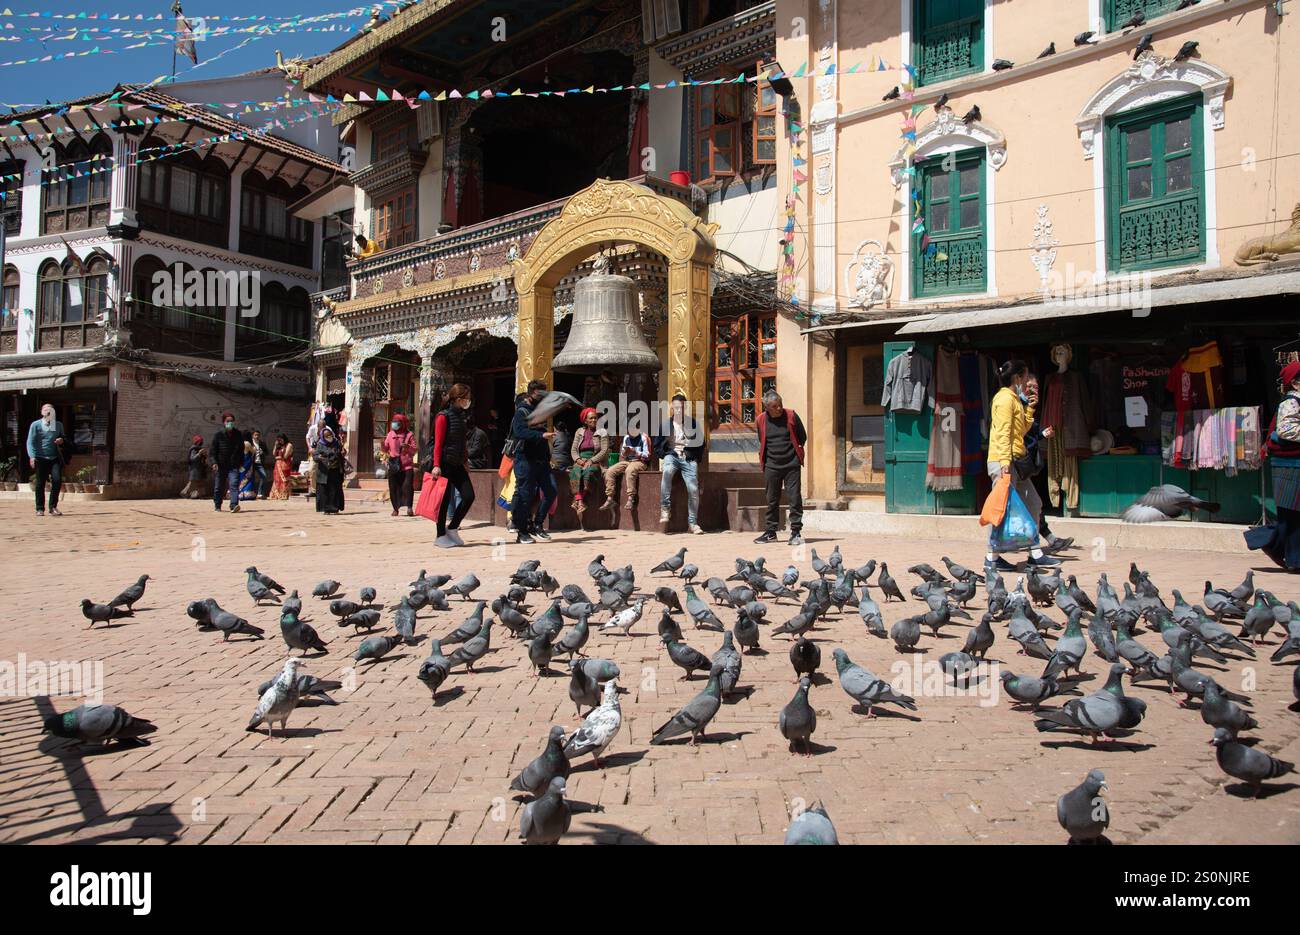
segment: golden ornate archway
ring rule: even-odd
[[[710,273],[717,252],[713,237],[719,225],[701,221],[685,204],[658,194],[643,185],[621,181],[598,180],[569,199],[558,216],[541,229],[524,258],[514,261],[514,283],[518,298],[518,344],[517,391],[522,392],[530,379],[550,380],[554,338],[554,288],[572,268],[610,243],[633,243],[661,253],[669,262],[668,301],[668,384],[665,397],[681,392],[691,403],[705,401],[710,311]]]

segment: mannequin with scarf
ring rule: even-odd
[[[1058,343],[1051,348],[1051,359],[1058,369],[1045,379],[1043,403],[1040,415],[1041,425],[1054,429],[1047,445],[1047,474],[1049,499],[1053,506],[1063,505],[1068,509],[1077,509],[1079,500],[1079,480],[1078,459],[1091,457],[1091,402],[1084,377],[1080,372],[1069,369],[1073,351],[1068,344]]]
[[[41,406],[41,418],[33,422],[29,428],[26,446],[30,465],[35,471],[32,485],[35,492],[35,507],[37,516],[45,516],[45,486],[48,478],[50,485],[49,513],[53,516],[62,515],[58,508],[62,479],[62,471],[67,449],[63,425],[55,417],[55,410],[49,403]]]
[[[449,389],[447,407],[435,416],[433,443],[426,468],[435,479],[445,476],[448,486],[440,503],[435,544],[443,549],[465,546],[458,529],[475,501],[474,489],[466,467],[466,444],[469,424],[468,411],[472,403],[470,388],[466,384],[456,383]],[[448,517],[454,492],[457,501],[449,522]]]
[[[321,427],[318,440],[313,450],[313,456],[317,478],[316,499],[316,511],[330,515],[336,514],[344,509],[343,481],[346,463],[340,440],[332,428],[327,423]]]
[[[570,452],[573,463],[569,473],[570,484],[573,494],[573,506],[580,520],[586,509],[585,491],[591,480],[600,476],[607,460],[609,441],[607,431],[598,427],[599,415],[595,408],[587,407],[580,414],[580,424],[573,437]]]
[[[413,467],[416,454],[416,444],[414,435],[409,429],[408,417],[403,413],[396,413],[393,417],[383,443],[383,450],[387,457],[387,476],[392,516],[398,516],[399,508],[404,508],[407,516],[412,516],[413,494]]]

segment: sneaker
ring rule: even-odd
[[[528,532],[519,532],[516,540],[516,544],[533,544],[535,540],[533,538]]]
[[[551,537],[548,532],[541,528],[538,528],[532,532],[532,536],[535,540],[539,540],[545,542],[551,541]]]
[[[240,506],[237,504],[235,504],[230,507],[230,512],[235,513],[240,512]]]
[[[512,533],[516,532],[515,528],[512,521],[508,521],[506,528],[506,533]]]
[[[1062,565],[1060,559],[1046,554],[1038,558],[1031,557],[1028,561],[1029,567],[1053,567]]]
[[[661,509],[659,520],[660,524],[666,524],[670,522],[670,511],[667,509]]]
[[[45,514],[43,510],[37,510],[36,512],[36,516],[39,517],[44,517]]]
[[[221,505],[215,505],[214,508],[215,511],[220,512],[222,508]]]
[[[392,510],[390,515],[393,517],[398,517],[399,513],[398,509],[394,508]]]
[[[775,532],[770,530],[764,532],[753,540],[756,543],[768,543],[777,541],[777,536]]]
[[[457,547],[457,543],[448,535],[445,534],[435,539],[435,546],[441,548],[448,549]]]
[[[695,535],[701,535],[705,532],[696,524],[693,523],[688,525],[688,533]]]
[[[803,544],[803,539],[799,533],[792,533],[788,540],[788,544],[792,546],[799,546]]]
[[[56,508],[51,507],[49,511],[51,516],[63,516],[62,512]]]
[[[994,563],[985,562],[985,568],[993,567],[997,571],[1002,572],[1017,571],[1017,566],[1009,562],[999,555]]]
[[[446,535],[459,547],[463,547],[465,544],[458,531],[454,529],[448,529]]]

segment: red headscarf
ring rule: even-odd
[[[409,431],[409,421],[407,415],[403,413],[395,413],[392,417],[393,421],[398,422],[401,426],[400,431],[404,433]]]
[[[589,416],[594,415],[599,415],[596,409],[592,407],[587,407],[582,410],[580,414],[580,421],[584,426]]]
[[[1281,379],[1283,392],[1289,392],[1292,384],[1296,379],[1300,378],[1300,361],[1296,361],[1288,364],[1281,370]]]

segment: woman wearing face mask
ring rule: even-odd
[[[62,516],[57,506],[61,489],[64,445],[65,439],[62,423],[56,420],[54,408],[49,404],[41,406],[41,418],[33,422],[29,428],[26,445],[30,466],[36,471],[32,483],[35,493],[36,516],[45,516],[45,486],[48,478],[50,484],[49,514],[53,516]]]
[[[1031,428],[1038,399],[1036,390],[1030,392],[1028,382],[1029,372],[1025,361],[1014,359],[1003,364],[997,371],[1002,387],[992,399],[987,470],[995,484],[1004,473],[1010,474],[1012,488],[1023,500],[1037,527],[1041,514],[1041,501],[1030,477],[1018,476],[1012,469],[1014,462],[1026,455],[1025,437]],[[1015,566],[995,554],[994,533],[991,529],[985,566],[993,566],[999,571],[1014,570]],[[1059,560],[1044,554],[1035,537],[1030,553],[1030,566],[1059,566]]]
[[[343,481],[345,470],[345,459],[339,439],[332,428],[325,424],[321,429],[317,443],[313,451],[317,477],[316,510],[333,516],[344,509]]]
[[[293,447],[285,434],[281,433],[277,436],[273,452],[273,478],[272,487],[267,499],[288,500],[291,494],[290,476],[293,470]]]
[[[434,478],[447,477],[448,485],[440,505],[435,545],[442,548],[465,546],[458,530],[475,499],[472,483],[465,465],[468,424],[468,411],[472,403],[470,387],[458,382],[449,389],[447,407],[435,417],[433,442],[428,469]],[[455,509],[447,520],[454,491],[459,498]]]
[[[383,450],[388,457],[387,466],[387,476],[391,507],[391,516],[399,516],[399,508],[405,508],[405,516],[413,516],[413,469],[416,447],[414,434],[409,431],[407,415],[398,412],[393,417],[383,443]]]
[[[1267,433],[1264,444],[1270,466],[1277,519],[1268,529],[1273,533],[1266,542],[1251,548],[1259,548],[1280,567],[1292,573],[1300,572],[1300,362],[1291,362],[1282,369],[1280,380],[1283,395]]]

